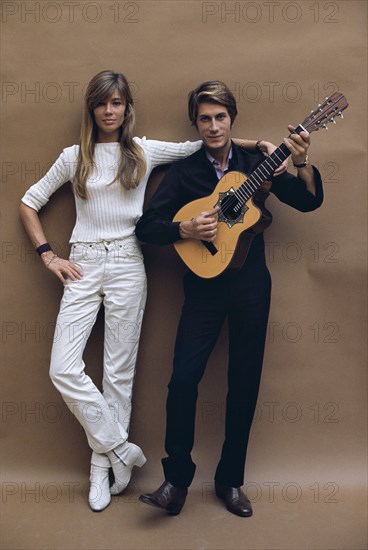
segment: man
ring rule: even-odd
[[[228,392],[226,403],[225,438],[215,476],[215,491],[230,512],[243,517],[252,515],[251,503],[242,490],[247,445],[259,389],[270,300],[271,281],[265,261],[263,232],[255,236],[244,264],[240,269],[228,269],[216,278],[203,279],[190,272],[184,276],[185,301],[177,333],[172,376],[169,385],[165,447],[168,456],[162,459],[165,481],[157,491],[140,496],[141,501],[174,514],[180,513],[196,470],[191,455],[193,445],[198,382],[202,379],[208,358],[217,340],[224,320],[228,320],[229,336]],[[237,170],[249,175],[264,159],[261,153],[251,154],[235,145],[231,140],[231,129],[237,113],[235,98],[226,85],[217,80],[201,84],[189,94],[189,116],[203,142],[203,148],[191,156],[172,165],[136,227],[136,234],[141,241],[154,244],[169,244],[181,239],[215,240],[217,229],[216,209],[198,213],[193,219],[173,223],[172,218],[184,204],[212,193],[219,179],[228,171]],[[293,134],[284,140],[298,173],[297,177],[287,173],[271,178],[271,191],[282,201],[301,211],[311,211],[319,207],[323,201],[322,183],[318,171],[307,163],[307,152],[310,141],[307,131],[300,134]]]

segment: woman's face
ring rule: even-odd
[[[115,92],[109,97],[98,104],[93,111],[95,120],[98,130],[97,142],[117,142],[120,138],[120,130],[124,120],[124,116],[126,107],[125,103],[118,92]]]

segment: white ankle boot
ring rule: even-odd
[[[109,484],[109,467],[98,466],[91,461],[90,480],[90,488],[88,501],[91,509],[96,512],[102,511],[104,509],[111,503],[111,496]]]
[[[106,453],[111,463],[115,478],[115,482],[110,489],[111,495],[116,495],[122,492],[127,486],[130,480],[132,473],[132,468],[135,466],[141,467],[146,463],[146,459],[140,447],[132,443],[126,442],[118,446],[114,449],[107,453]]]

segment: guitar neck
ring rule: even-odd
[[[271,155],[266,158],[237,190],[235,194],[238,199],[244,203],[252,197],[259,189],[263,183],[271,178],[274,172],[284,161],[290,154],[289,150],[283,142]],[[301,124],[293,131],[299,135],[301,131],[305,130]]]

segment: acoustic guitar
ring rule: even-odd
[[[267,183],[277,167],[291,154],[283,142],[279,147],[258,166],[249,177],[238,171],[230,171],[222,177],[211,195],[192,201],[180,209],[172,220],[177,222],[189,220],[196,216],[201,212],[211,210],[218,206],[218,222],[216,239],[212,242],[195,239],[185,239],[174,242],[174,246],[177,252],[189,269],[202,278],[212,278],[218,276],[228,268],[239,268],[244,262],[254,236],[265,229],[271,222],[272,216],[264,207],[261,200],[257,200],[264,188],[267,197]],[[342,94],[336,92],[328,98],[300,124],[296,128],[293,133],[299,133],[306,130],[311,133],[322,128],[326,129],[329,122],[336,123],[335,117],[339,116],[343,118],[342,111],[348,107],[348,102]]]

